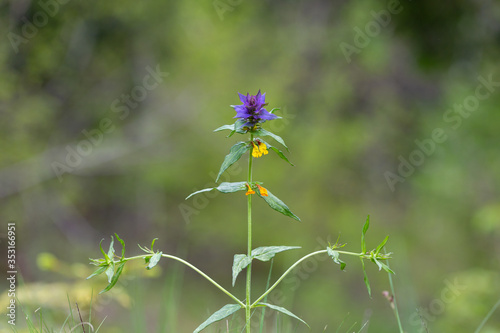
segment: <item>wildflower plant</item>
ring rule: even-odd
[[[214,132],[231,131],[227,137],[231,137],[235,134],[243,135],[247,138],[236,143],[231,147],[222,164],[216,179],[216,184],[221,175],[232,165],[248,152],[248,174],[246,180],[237,182],[222,182],[216,187],[202,189],[191,194],[186,199],[203,192],[214,191],[225,193],[245,192],[247,203],[247,245],[246,254],[235,254],[232,269],[232,282],[233,288],[240,272],[246,269],[246,281],[245,296],[242,300],[212,279],[206,274],[190,263],[178,257],[163,253],[153,248],[156,239],[153,240],[150,248],[139,246],[145,254],[132,257],[125,257],[125,243],[116,233],[115,236],[122,246],[121,256],[117,256],[114,249],[114,239],[112,235],[108,253],[103,250],[101,241],[100,248],[103,255],[102,259],[90,259],[92,264],[98,266],[97,270],[88,278],[104,273],[108,279],[108,285],[101,293],[108,291],[116,284],[127,262],[136,259],[145,260],[146,269],[151,269],[158,264],[161,258],[173,259],[186,265],[198,273],[233,300],[233,302],[224,306],[213,314],[193,332],[198,333],[211,324],[228,317],[240,310],[245,310],[245,325],[246,333],[251,333],[250,321],[253,310],[259,308],[269,308],[296,319],[308,326],[306,322],[285,308],[265,302],[269,293],[274,290],[287,275],[296,267],[305,260],[313,256],[326,253],[332,258],[333,262],[339,265],[341,270],[345,269],[346,263],[339,257],[347,255],[358,257],[361,261],[364,275],[364,282],[371,297],[371,289],[365,269],[364,261],[368,259],[384,270],[390,273],[394,273],[384,261],[390,258],[391,253],[381,253],[388,239],[388,235],[374,250],[368,251],[366,245],[365,236],[369,226],[369,215],[363,227],[361,237],[361,252],[351,252],[340,250],[346,244],[341,244],[338,240],[324,249],[307,254],[298,260],[292,265],[270,286],[255,300],[251,300],[252,280],[252,264],[253,260],[270,261],[276,254],[301,247],[297,246],[268,246],[252,248],[252,199],[254,194],[265,201],[272,209],[299,222],[300,218],[291,211],[288,206],[268,189],[263,186],[263,182],[253,180],[253,160],[267,155],[270,149],[287,163],[292,164],[281,150],[265,141],[264,137],[273,139],[288,151],[288,148],[281,137],[263,128],[263,123],[281,118],[275,114],[278,108],[267,111],[265,97],[260,91],[255,95],[239,95],[240,101],[244,104],[231,106],[236,112],[236,120],[233,124],[220,126]]]

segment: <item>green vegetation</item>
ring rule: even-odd
[[[232,289],[233,254],[246,252],[247,224],[240,214],[248,206],[237,194],[227,195],[214,190],[183,200],[192,192],[246,179],[246,156],[218,176],[218,168],[230,147],[223,135],[206,136],[208,131],[228,122],[228,104],[239,104],[237,93],[266,91],[270,105],[281,106],[280,118],[269,122],[268,131],[285,138],[290,153],[270,136],[260,137],[281,151],[295,167],[285,167],[281,157],[270,150],[254,173],[302,222],[269,211],[268,203],[253,196],[253,248],[283,244],[300,245],[301,249],[279,253],[269,273],[269,262],[252,261],[253,301],[297,260],[310,252],[324,250],[339,237],[355,247],[366,216],[372,217],[367,249],[375,248],[388,233],[391,237],[386,250],[394,253],[389,266],[396,272],[391,281],[373,265],[366,265],[372,298],[366,292],[358,259],[340,256],[348,268],[341,272],[325,252],[302,262],[268,295],[266,303],[279,305],[307,320],[312,332],[399,332],[390,300],[395,292],[401,326],[408,333],[428,328],[429,332],[499,332],[500,182],[498,144],[500,85],[497,15],[500,7],[496,2],[458,1],[271,1],[112,1],[88,2],[47,0],[30,2],[12,1],[0,6],[3,31],[0,47],[0,133],[0,222],[0,248],[11,220],[16,226],[17,297],[39,331],[37,308],[41,308],[48,328],[59,332],[69,314],[68,295],[74,315],[76,301],[86,321],[92,295],[92,325],[104,332],[190,332],[206,318],[229,302],[226,295],[207,285],[200,296],[200,275],[181,264],[164,258],[150,271],[139,260],[128,262],[117,284],[108,293],[96,294],[108,285],[104,277],[85,280],[92,272],[87,257],[99,257],[98,242],[116,233],[129,244],[148,244],[157,237],[155,248],[190,262],[235,295],[244,295],[247,287],[241,275]],[[310,332],[306,325],[266,309],[263,332]],[[28,332],[23,311],[17,308],[17,331]],[[239,311],[227,323],[230,331],[241,325]],[[0,294],[0,305],[4,310],[9,301],[8,293]],[[213,331],[227,332],[225,321],[213,326]],[[349,60],[339,45],[350,44]],[[2,319],[0,331],[12,328]],[[7,272],[4,256],[0,268]]]

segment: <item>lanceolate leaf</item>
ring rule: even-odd
[[[282,252],[288,250],[301,248],[298,246],[269,246],[267,247],[260,247],[252,250],[250,258],[246,255],[240,254],[235,254],[234,258],[232,270],[232,282],[233,288],[238,275],[238,274],[250,264],[253,259],[256,259],[262,261],[268,261],[274,257],[276,253]]]
[[[309,327],[309,325],[303,320],[286,309],[285,308],[270,304],[266,303],[258,303],[258,305],[263,305],[268,307],[272,309],[280,312],[294,318],[300,321]]]
[[[362,252],[364,255],[366,252],[366,248],[365,235],[369,227],[369,214],[365,223],[362,230],[361,242]]]
[[[363,258],[360,257],[360,258],[362,265],[363,272],[364,276],[364,281],[367,288],[368,293],[371,299],[371,289],[370,285],[366,271],[364,262]]]
[[[233,287],[234,287],[236,279],[239,273],[244,269],[251,263],[252,259],[253,258],[250,258],[246,255],[240,254],[236,254],[234,257],[232,269],[232,283]]]
[[[288,152],[288,148],[285,143],[283,139],[279,136],[271,132],[264,129],[261,129],[258,131],[258,135],[265,136],[269,136],[271,137],[278,142],[284,146],[287,150]]]
[[[108,291],[115,286],[123,270],[123,268],[126,262],[122,262],[118,264],[116,271],[107,287],[100,292],[99,294],[101,294]]]
[[[270,150],[271,149],[278,154],[279,157],[287,162],[291,165],[294,166],[294,164],[290,162],[286,156],[285,157],[284,153],[275,147],[273,146],[269,146]]]
[[[275,196],[268,190],[268,192],[267,190],[268,196],[261,196],[260,191],[256,191],[257,195],[258,195],[266,201],[271,208],[285,215],[293,218],[298,221],[300,221],[300,218],[295,215],[295,214],[291,212],[287,205],[280,200],[280,199]]]
[[[111,282],[115,273],[115,266],[114,262],[111,262],[108,266],[105,272],[108,278],[108,283],[112,283]]]
[[[88,277],[86,278],[89,279],[95,276],[99,275],[103,273],[107,270],[108,267],[107,266],[104,266],[100,267]]]
[[[378,245],[375,251],[375,254],[378,255],[379,253],[385,245],[388,240],[389,236],[386,236],[384,240]]]
[[[299,246],[270,246],[266,247],[260,247],[252,250],[251,254],[253,259],[254,258],[261,261],[268,261],[274,257],[277,253],[293,249],[297,249],[302,248]]]
[[[122,257],[121,257],[123,260],[125,253],[125,243],[115,232],[115,235],[118,241],[121,243],[122,247]]]
[[[218,128],[213,131],[216,132],[224,130],[233,130],[234,128],[234,124],[230,124],[232,125],[225,125],[221,126]]]
[[[288,159],[284,154],[284,153],[275,147],[273,146],[261,139],[258,140],[262,141],[265,145],[266,143],[267,148],[271,149],[278,154],[278,156],[287,162],[291,165],[294,166]]]
[[[231,130],[230,134],[226,137],[230,137],[236,132],[242,134],[246,133],[246,131],[240,128],[245,122],[244,120],[240,119],[238,119],[234,124],[228,125],[224,125],[213,131],[216,132],[224,130]]]
[[[240,159],[243,154],[249,150],[250,150],[250,146],[245,142],[239,142],[237,143],[231,147],[230,152],[225,158],[221,166],[220,170],[216,179],[216,183],[217,182],[222,174],[226,170],[233,164]]]
[[[219,310],[213,314],[203,323],[192,333],[197,333],[201,331],[208,326],[213,323],[221,320],[231,315],[240,309],[241,309],[241,306],[237,304],[227,304]]]
[[[109,259],[112,260],[114,259],[115,250],[114,249],[114,240],[113,236],[111,236],[111,240],[107,256],[108,256]]]
[[[186,197],[186,200],[195,195],[200,193],[212,191],[213,190],[217,190],[222,193],[231,193],[239,191],[242,191],[247,189],[246,185],[246,182],[234,182],[230,183],[228,182],[222,182],[218,187],[210,188],[203,189],[195,192]]]

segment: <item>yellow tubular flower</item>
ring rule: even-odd
[[[268,194],[267,189],[266,189],[263,187],[257,184],[256,185],[259,189],[260,195],[263,196],[268,196]]]
[[[267,155],[268,153],[267,146],[263,143],[257,140],[257,143],[253,142],[252,141],[253,148],[252,152],[252,156],[255,158],[261,157],[263,155]]]
[[[245,193],[246,195],[253,194],[256,192],[252,190],[249,184],[246,184],[247,188],[248,186],[248,191]]]

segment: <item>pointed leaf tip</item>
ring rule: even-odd
[[[249,150],[250,150],[250,146],[245,142],[239,142],[232,146],[229,153],[225,158],[222,164],[219,172],[216,179],[217,183],[220,177],[224,172],[226,170],[232,165],[240,159],[243,154]]]
[[[193,331],[193,333],[198,333],[208,326],[213,323],[221,320],[231,315],[240,309],[241,309],[241,306],[237,304],[227,304],[219,310],[214,313],[204,322]]]
[[[246,255],[240,254],[236,254],[234,257],[232,271],[232,286],[234,287],[238,274],[250,264],[252,260],[252,258],[250,258]]]
[[[291,211],[286,204],[274,195],[268,190],[267,191],[268,196],[262,196],[259,192],[259,191],[256,192],[259,197],[263,198],[270,207],[275,210],[300,222],[301,221],[299,217],[297,216],[292,212]]]
[[[268,307],[272,309],[280,312],[296,319],[300,321],[310,328],[310,326],[303,320],[285,308],[270,304],[266,303],[258,303],[258,305],[262,305]]]

